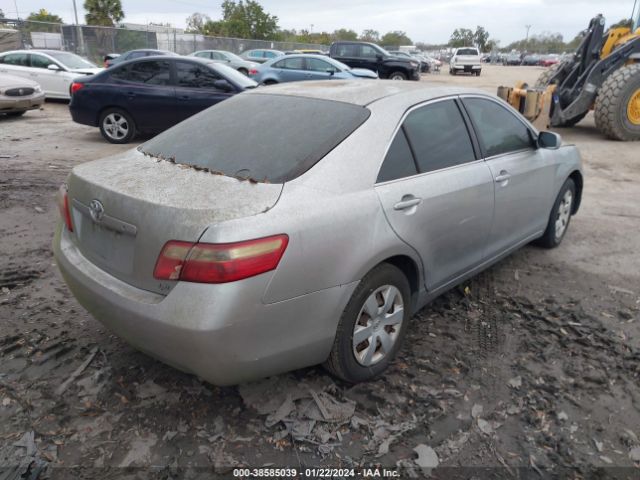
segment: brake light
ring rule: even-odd
[[[63,184],[60,188],[58,192],[58,206],[60,215],[64,222],[67,229],[71,232],[73,232],[73,227],[71,219],[71,215],[66,184]]]
[[[251,69],[250,69],[248,73],[250,74],[248,75],[254,75],[258,74],[258,70],[254,68],[253,68]]]
[[[164,280],[176,280],[199,283],[227,283],[247,278],[270,271],[276,268],[288,244],[288,236],[283,234],[253,240],[223,244],[193,243],[178,241],[170,241],[165,244],[158,258],[154,271],[154,278]]]
[[[84,83],[77,82],[73,82],[71,86],[71,94],[73,94],[79,90],[84,87]]]

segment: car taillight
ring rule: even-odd
[[[270,271],[276,268],[288,244],[288,235],[282,234],[263,238],[246,241],[220,244],[194,243],[179,241],[170,241],[165,244],[158,258],[154,271],[154,278],[164,280],[176,280],[200,283],[227,283],[247,278]]]
[[[84,84],[84,83],[77,82],[73,82],[71,86],[71,94],[73,94],[82,88],[83,88]]]
[[[71,219],[71,214],[70,210],[67,189],[67,187],[64,183],[60,188],[58,192],[58,206],[60,215],[64,222],[67,229],[71,232],[73,232],[73,227]]]
[[[253,68],[251,69],[250,69],[248,73],[250,74],[248,75],[256,75],[258,72],[258,70],[254,68]]]

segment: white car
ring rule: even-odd
[[[475,47],[462,47],[455,50],[450,61],[449,74],[454,75],[460,72],[464,72],[471,73],[478,76],[481,74],[481,58],[479,50]]]
[[[99,72],[103,69],[74,53],[54,50],[17,50],[0,53],[0,73],[8,74],[30,79],[38,83],[42,88],[47,98],[70,99],[70,87],[73,80],[83,75],[91,75]]]

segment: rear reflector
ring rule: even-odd
[[[71,94],[75,94],[74,93],[84,87],[84,83],[77,82],[73,82],[70,89],[71,90]]]
[[[73,227],[71,219],[71,215],[66,184],[63,184],[60,188],[58,192],[58,206],[60,215],[64,222],[67,229],[71,232],[73,232]]]
[[[154,279],[175,280],[200,283],[224,283],[236,281],[270,271],[276,268],[288,244],[288,235],[281,234],[274,236],[240,242],[220,244],[197,243],[193,244],[188,242],[172,241],[167,242],[163,248],[157,261],[154,271]]]

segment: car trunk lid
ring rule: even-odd
[[[168,293],[176,282],[153,279],[155,263],[164,244],[170,240],[196,242],[211,224],[264,213],[275,205],[282,190],[283,184],[256,183],[198,170],[191,167],[149,157],[133,149],[122,155],[87,163],[74,168],[68,179],[68,191],[74,231],[72,235],[77,246],[84,256],[97,266],[119,279],[139,288],[159,293]]]

